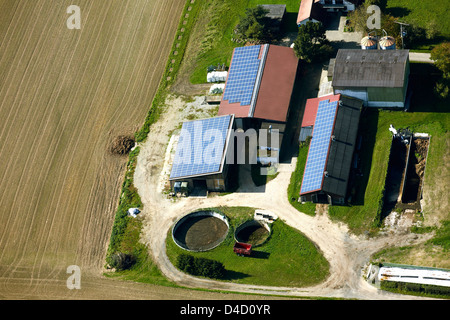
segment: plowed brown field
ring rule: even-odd
[[[127,158],[110,156],[107,145],[118,135],[133,133],[142,123],[146,116],[166,63],[185,0],[0,0],[0,261],[0,299],[37,298],[165,298],[164,291],[143,285],[127,284],[102,278],[101,274]],[[82,290],[67,290],[66,284],[68,265],[78,265],[82,272]],[[81,7],[81,30],[69,30],[65,24],[70,15],[65,11],[72,3]],[[178,293],[168,289],[168,297],[178,297]]]

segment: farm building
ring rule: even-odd
[[[230,139],[233,130],[234,118],[233,114],[205,119],[189,121],[183,123],[169,179],[172,190],[177,182],[187,185],[188,190],[201,189],[211,191],[225,191],[227,187],[228,181],[229,166],[226,160],[226,156]]]
[[[322,5],[319,0],[302,0],[300,4],[299,11],[297,18],[297,25],[299,26],[305,24],[309,21],[316,22],[324,22],[325,18],[325,12],[323,9]]]
[[[410,71],[409,64],[409,50],[373,50],[339,49],[334,64],[332,79],[333,92],[336,94],[342,94],[360,99],[364,102],[364,106],[370,107],[405,108]]]
[[[341,0],[302,0],[300,4],[299,10],[297,18],[297,25],[299,26],[305,24],[309,21],[316,22],[320,22],[324,23],[326,19],[326,12],[346,12],[353,11],[358,0],[351,1]]]
[[[282,4],[270,4],[272,5],[265,4],[267,5],[262,5],[263,8],[269,12],[265,16],[270,19],[271,23],[271,29],[274,31],[279,31],[280,28],[285,14],[286,12],[286,5]]]
[[[380,268],[378,272],[378,280],[382,281],[403,282],[437,286],[446,287],[450,287],[450,270],[446,269],[430,268],[420,267],[416,266],[404,265],[388,264]]]
[[[339,100],[339,95],[334,96],[332,95],[327,95],[321,97],[308,99],[306,102],[301,125],[301,129],[299,139],[300,142],[304,142],[308,136],[312,137],[312,134],[316,116],[319,104],[323,101],[335,101]]]
[[[266,44],[234,48],[233,54],[226,83],[217,115],[235,114],[236,127],[244,130],[253,129],[257,130],[262,129],[279,129],[279,139],[278,146],[281,147],[284,129],[289,115],[292,94],[298,67],[298,60],[292,48]]]
[[[362,104],[361,100],[338,94],[308,100],[302,123],[302,128],[312,127],[311,133],[312,137],[309,148],[300,193],[300,201],[307,202],[337,204],[344,204],[346,198],[356,141]]]
[[[359,3],[361,1],[355,0],[319,0],[322,5],[323,9],[330,12],[347,12],[355,10],[355,5]]]

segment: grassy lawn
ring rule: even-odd
[[[377,118],[378,124],[377,140],[376,145],[385,145],[381,148],[387,157],[388,151],[388,144],[379,140],[389,138],[385,131],[391,122],[395,127],[408,126],[416,132],[423,132],[431,134],[431,138],[425,176],[424,199],[428,200],[423,210],[424,227],[414,227],[411,231],[416,233],[435,232],[434,237],[428,241],[417,246],[410,246],[389,248],[377,253],[373,258],[377,261],[445,268],[450,268],[448,253],[450,249],[450,220],[448,206],[449,195],[448,190],[448,182],[450,178],[450,169],[448,163],[450,156],[449,147],[450,135],[449,131],[450,125],[450,116],[449,111],[450,99],[442,100],[435,97],[432,92],[435,82],[440,78],[440,74],[432,64],[411,64],[411,84],[415,93],[413,99],[411,113],[398,112],[381,112]],[[351,216],[364,212],[370,219],[374,219],[373,211],[359,206],[352,208],[333,208],[332,211],[336,216],[345,212],[351,221]],[[377,167],[383,165],[378,158],[374,156],[374,162],[371,167],[370,176],[377,171]],[[440,220],[440,226],[426,222]],[[367,193],[364,198],[371,198]],[[362,224],[357,229],[362,230]],[[376,191],[375,187],[370,189]]]
[[[446,221],[440,228],[434,228],[436,233],[435,237],[424,243],[416,246],[395,247],[384,249],[377,253],[372,257],[372,261],[376,263],[379,262],[401,263],[405,264],[450,269],[450,261],[448,257],[450,249],[450,221]]]
[[[448,199],[448,194],[443,190],[435,190],[442,185],[442,174],[448,171],[448,159],[447,142],[450,138],[448,130],[450,126],[449,100],[440,100],[433,93],[434,83],[440,78],[440,74],[432,64],[425,64],[411,63],[411,87],[414,92],[410,112],[368,110],[364,111],[361,117],[360,132],[363,136],[362,165],[363,176],[356,181],[354,188],[354,199],[351,206],[331,206],[329,210],[330,215],[333,219],[347,223],[351,230],[356,233],[361,233],[365,231],[371,231],[378,224],[377,211],[382,195],[387,170],[388,158],[392,136],[388,129],[391,123],[396,128],[408,127],[415,132],[427,133],[431,135],[431,140],[426,170],[426,181],[424,189],[437,195],[436,203],[427,205],[423,210],[430,215],[439,215],[440,220],[448,219],[448,213],[443,215],[439,207],[440,200]],[[443,164],[447,169],[443,170]]]
[[[428,23],[432,22],[436,23],[440,34],[438,38],[427,43],[421,43],[411,49],[422,49],[429,50],[430,46],[434,46],[435,44],[439,43],[445,39],[450,40],[450,19],[448,19],[448,12],[450,9],[450,2],[447,0],[423,1],[399,0],[389,0],[387,3],[387,13],[399,18],[400,21],[408,23],[413,23],[422,28],[426,28]]]
[[[240,18],[245,14],[246,9],[261,4],[280,4],[280,2],[275,0],[209,0],[204,3],[198,16],[204,17],[195,28],[202,34],[198,36],[200,40],[198,51],[195,59],[195,66],[190,76],[190,81],[195,84],[206,82],[207,66],[214,65],[225,63],[228,67],[230,65],[232,53],[234,48],[242,45],[231,41],[233,31]],[[286,4],[286,11],[285,20],[281,30],[285,31],[296,31],[296,19],[298,12],[300,2],[297,0],[286,0],[281,3]]]
[[[288,195],[291,205],[295,207],[299,211],[309,215],[314,215],[315,213],[316,205],[313,203],[307,203],[303,204],[300,202],[298,202],[299,194],[303,176],[303,174],[306,163],[309,147],[309,140],[298,147],[299,149],[295,171],[292,173],[289,186],[288,187]]]
[[[127,223],[125,231],[120,246],[117,250],[126,254],[133,254],[136,258],[136,264],[131,269],[120,271],[104,273],[105,276],[112,278],[118,278],[122,280],[127,280],[146,283],[169,286],[173,286],[175,285],[165,278],[160,271],[149,255],[147,248],[139,241],[142,227],[142,223],[141,218],[134,218],[126,217]]]
[[[298,231],[288,226],[280,219],[271,224],[272,232],[270,237],[263,245],[255,247],[253,257],[240,257],[233,252],[234,238],[234,230],[242,223],[252,218],[255,208],[239,207],[222,207],[215,209],[227,215],[230,222],[230,230],[224,242],[214,249],[206,252],[196,252],[188,253],[196,256],[216,260],[224,264],[227,271],[225,280],[237,283],[277,286],[293,286],[302,287],[317,284],[325,280],[329,273],[329,264],[312,242]],[[166,243],[168,256],[174,265],[179,254],[188,252],[175,245],[169,231]]]

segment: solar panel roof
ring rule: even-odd
[[[182,126],[176,152],[171,170],[170,179],[199,175],[203,175],[220,172],[223,161],[228,131],[232,123],[233,114],[223,116],[199,120],[184,122]]]
[[[241,106],[250,105],[252,98],[254,87],[256,81],[259,68],[261,63],[261,59],[259,59],[261,45],[254,45],[256,46],[239,47],[234,50],[232,63],[230,67],[227,81],[223,96],[223,100],[227,100],[231,103],[240,102]]]
[[[330,102],[329,100],[324,100],[319,103],[311,141],[303,177],[303,180],[300,192],[301,194],[319,190],[321,190],[327,158],[337,110],[339,101]]]

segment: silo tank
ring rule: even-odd
[[[372,50],[377,49],[377,41],[375,37],[369,36],[365,36],[367,37],[362,38],[361,43],[361,48],[364,50]]]
[[[379,43],[382,50],[395,50],[396,48],[395,40],[394,38],[389,36],[382,37]]]

